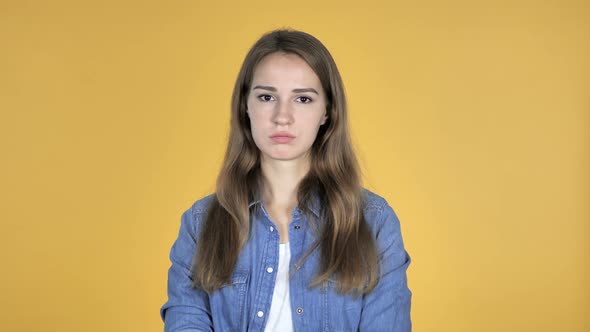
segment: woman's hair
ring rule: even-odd
[[[217,179],[216,194],[212,201],[200,234],[193,266],[193,285],[211,293],[229,282],[240,251],[247,241],[250,230],[249,200],[256,196],[261,190],[260,152],[253,139],[247,109],[247,100],[256,66],[267,55],[278,52],[298,55],[310,66],[319,78],[326,96],[327,121],[320,128],[311,149],[311,169],[298,185],[298,206],[308,217],[313,197],[319,197],[321,209],[319,221],[314,226],[318,240],[298,264],[302,263],[313,250],[320,248],[320,268],[311,287],[335,278],[340,292],[362,294],[370,292],[377,285],[379,261],[375,242],[363,215],[363,201],[359,167],[352,146],[348,127],[347,110],[344,87],[335,62],[327,49],[319,40],[305,32],[281,29],[269,32],[261,37],[248,52],[237,77],[232,97],[229,140],[221,171]]]

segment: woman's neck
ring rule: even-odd
[[[261,162],[261,169],[264,180],[263,195],[263,201],[266,206],[285,211],[292,211],[297,204],[297,190],[300,182],[307,174],[309,170],[309,163],[300,161],[276,161],[278,160],[266,161]]]

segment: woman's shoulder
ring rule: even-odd
[[[206,218],[206,214],[215,196],[214,194],[210,194],[195,201],[182,213],[180,220],[180,227],[178,241],[184,245],[189,245],[195,242],[201,229],[203,222]]]
[[[202,222],[205,218],[207,212],[210,206],[214,199],[215,194],[210,194],[194,201],[190,207],[183,212],[182,217],[182,223],[193,233],[197,234]]]
[[[379,195],[365,188],[362,188],[363,201],[364,211],[377,210],[381,210],[389,205],[386,199]]]
[[[213,193],[200,198],[193,203],[189,209],[193,215],[198,216],[206,213],[207,212],[209,207],[213,201],[215,197],[215,193]]]
[[[388,229],[392,227],[399,230],[399,220],[396,213],[389,202],[381,196],[363,187],[362,191],[364,202],[364,213],[366,221],[374,232],[378,233],[384,227]]]

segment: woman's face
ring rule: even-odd
[[[318,77],[309,65],[301,58],[295,54],[273,53],[263,58],[255,69],[247,101],[247,110],[250,120],[252,136],[261,153],[262,161],[277,160],[290,160],[308,162],[310,149],[317,135],[319,128],[326,122],[326,97]]]

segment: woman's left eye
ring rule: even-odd
[[[305,103],[309,103],[313,100],[311,98],[304,96],[302,96],[297,98],[300,102]]]

